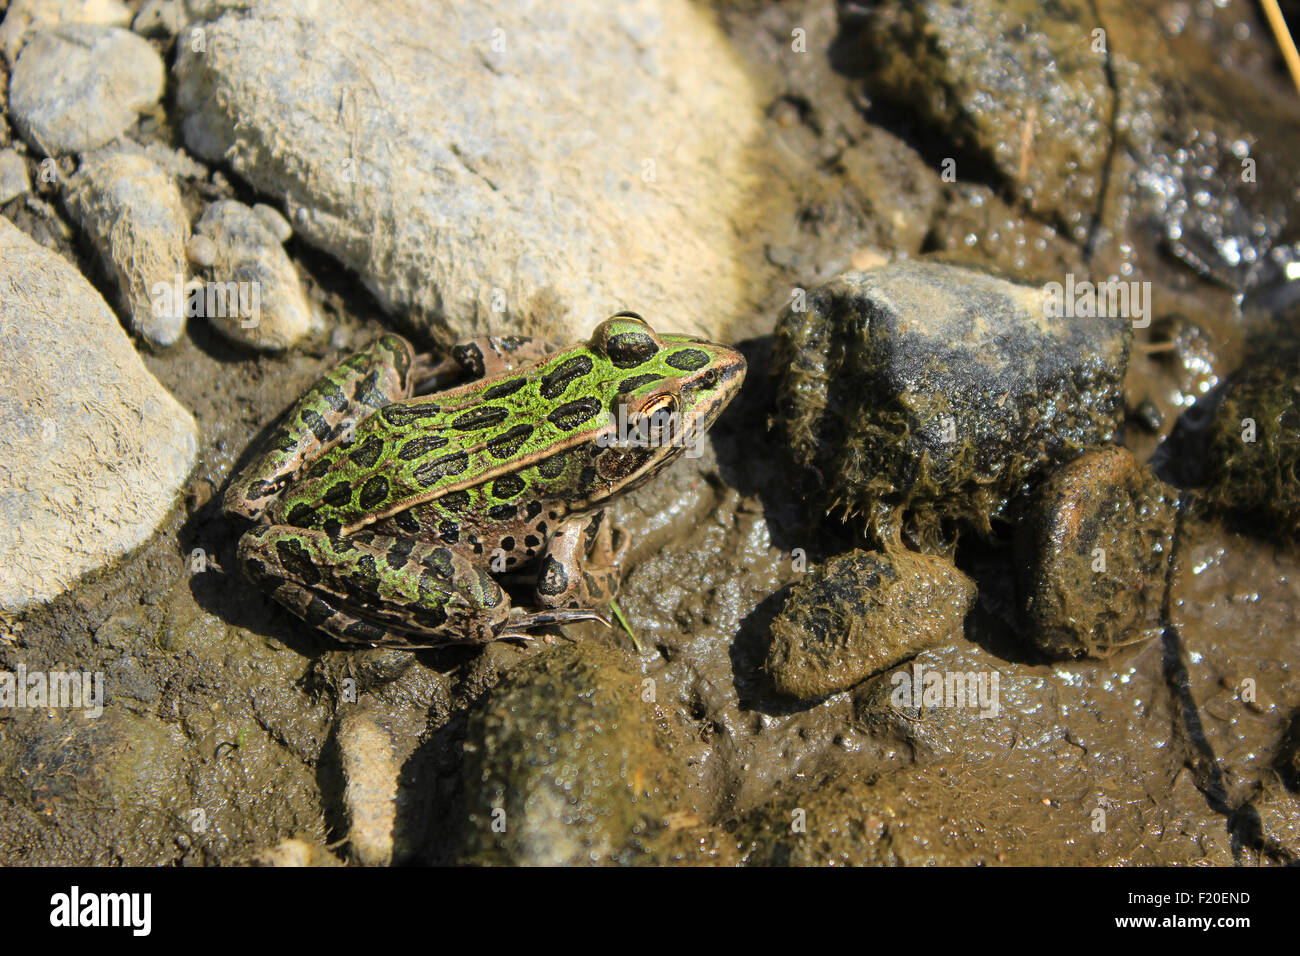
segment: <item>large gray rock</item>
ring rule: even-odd
[[[191,228],[175,180],[139,151],[112,145],[86,156],[68,197],[68,208],[95,246],[108,271],[117,280],[121,301],[135,331],[155,345],[166,346],[176,343],[185,327],[184,297],[175,293],[184,285],[187,269],[185,246]]]
[[[13,611],[56,596],[87,571],[102,566],[143,542],[164,516],[195,461],[197,441],[195,421],[147,371],[106,303],[71,265],[34,242],[5,219],[0,222],[0,414],[0,610]]]
[[[117,27],[72,23],[35,33],[27,42],[17,60],[10,81],[10,113],[20,134],[31,146],[46,154],[87,151],[102,146],[126,130],[135,120],[138,112],[158,101],[163,91],[164,69],[160,56],[145,39]]]
[[[271,0],[252,0],[226,12],[218,2],[182,32],[176,71],[185,143],[205,160],[221,161],[286,206],[298,234],[357,271],[388,309],[446,338],[507,329],[563,339],[586,334],[595,320],[617,309],[634,308],[674,328],[722,335],[742,294],[731,218],[742,207],[741,148],[757,136],[759,112],[747,82],[707,15],[685,0],[476,3],[321,0],[308,15]]]

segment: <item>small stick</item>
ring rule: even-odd
[[[1298,92],[1300,92],[1300,56],[1278,4],[1276,0],[1260,0],[1265,14]]]

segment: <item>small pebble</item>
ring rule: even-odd
[[[207,236],[195,234],[191,236],[186,245],[186,255],[194,265],[205,268],[211,266],[216,260],[216,247],[213,241]]]
[[[266,204],[260,203],[253,206],[253,210],[262,220],[281,243],[285,242],[291,237],[293,232],[292,227],[286,218],[275,208]]]
[[[11,149],[0,150],[0,205],[29,191],[30,185],[26,164],[21,155]]]

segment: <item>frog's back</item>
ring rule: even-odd
[[[389,404],[357,424],[352,435],[327,448],[278,503],[274,519],[298,526],[347,531],[433,500],[449,512],[496,513],[503,516],[526,493],[563,496],[568,483],[580,479],[585,454],[567,454],[572,448],[581,451],[609,423],[606,407],[617,393],[618,378],[598,373],[597,360],[585,346],[559,353],[527,369],[434,394]]]

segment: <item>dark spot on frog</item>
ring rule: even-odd
[[[418,520],[410,510],[405,510],[393,516],[394,522],[404,531],[410,534],[416,534],[421,530],[421,526]]]
[[[408,461],[415,460],[448,444],[448,438],[438,435],[422,435],[405,442],[398,452],[398,456],[401,460]]]
[[[363,444],[348,455],[349,459],[357,466],[363,468],[371,468],[377,463],[383,450],[384,442],[375,436],[370,436]]]
[[[304,409],[301,414],[303,423],[309,428],[318,441],[323,442],[327,439],[330,433],[330,426],[321,415],[312,409]]]
[[[414,546],[414,540],[403,538],[395,538],[386,555],[386,560],[390,568],[395,570],[401,568],[406,562]]]
[[[447,548],[436,548],[431,553],[426,563],[434,570],[441,579],[450,580],[453,574],[453,559],[452,554]]]
[[[491,490],[493,497],[502,500],[508,500],[516,497],[525,490],[525,482],[518,475],[509,474],[498,477],[493,483]]]
[[[593,397],[587,396],[564,404],[551,411],[547,416],[547,420],[558,429],[566,432],[573,431],[596,416],[601,410],[601,404],[599,400]]]
[[[490,454],[498,460],[503,460],[517,453],[534,431],[534,426],[527,424],[519,424],[512,427],[501,435],[488,441],[486,446]]]
[[[669,366],[682,371],[696,371],[709,363],[709,354],[701,350],[688,348],[679,350],[667,357],[666,362]]]
[[[362,509],[369,511],[377,506],[388,498],[390,488],[388,480],[381,475],[373,475],[363,486],[359,496],[359,504]]]
[[[301,542],[295,539],[283,539],[276,542],[275,548],[282,567],[294,577],[308,585],[316,585],[321,579],[321,574],[310,554]]]
[[[429,487],[442,478],[462,474],[468,466],[468,456],[465,452],[460,451],[434,459],[420,466],[414,473],[415,480],[425,487]]]
[[[318,627],[335,614],[335,609],[318,597],[313,596],[303,610],[303,616],[307,623]]]
[[[510,396],[521,389],[526,383],[526,378],[520,377],[500,382],[490,387],[483,392],[483,398],[487,400],[494,400]]]
[[[549,400],[557,398],[577,379],[590,373],[594,364],[588,355],[579,355],[566,360],[542,377],[539,390],[542,397]]]
[[[548,596],[556,596],[563,593],[568,588],[568,576],[560,562],[548,555],[544,561],[537,588],[538,593]]]
[[[471,504],[471,498],[468,492],[464,490],[460,490],[444,495],[438,499],[439,504],[447,510],[455,512],[467,510]]]
[[[509,417],[508,409],[498,406],[479,406],[463,413],[455,418],[451,423],[451,427],[459,431],[475,431],[499,425]]]
[[[346,636],[370,643],[377,642],[383,640],[387,634],[383,629],[369,622],[358,620],[349,624],[343,631]]]
[[[340,481],[330,487],[321,498],[322,503],[334,508],[340,508],[349,503],[351,498],[352,490],[350,482],[346,481]]]

